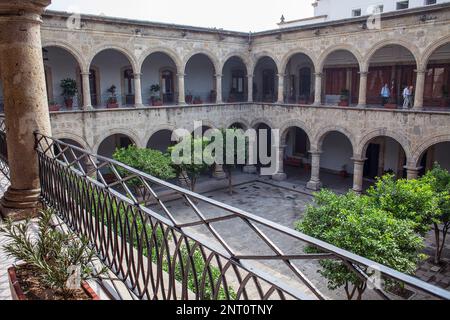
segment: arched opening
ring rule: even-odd
[[[350,139],[342,133],[337,131],[331,131],[322,137],[322,152],[320,164],[321,171],[320,175],[323,183],[326,187],[345,192],[352,188],[353,184],[352,176],[354,171],[353,154],[353,147]]]
[[[405,87],[410,86],[415,87],[416,81],[416,75],[415,71],[417,68],[414,56],[408,49],[400,45],[387,45],[377,50],[372,56],[369,61],[369,70],[367,82],[367,102],[369,105],[382,106],[389,108],[395,108],[402,105],[404,101],[403,94]],[[387,85],[389,96],[382,99],[382,88]]]
[[[112,158],[115,151],[119,148],[126,148],[131,145],[136,143],[131,139],[131,138],[124,134],[115,134],[108,137],[102,141],[98,148],[97,154],[101,156],[106,157],[111,159]]]
[[[165,129],[157,132],[152,135],[147,144],[147,148],[160,151],[164,153],[166,153],[167,152],[169,147],[175,145],[173,144],[177,143],[172,141],[172,131],[170,130]]]
[[[177,103],[177,94],[178,90],[177,75],[178,71],[175,63],[171,57],[167,54],[162,52],[155,52],[146,57],[143,63],[141,71],[142,71],[142,84],[143,88],[142,93],[143,97],[143,101],[151,105],[169,105]]]
[[[236,122],[229,126],[230,129],[240,129],[245,131],[246,129],[247,131],[247,126],[245,124],[238,122]]]
[[[80,71],[81,73],[80,66],[73,54],[62,48],[54,46],[51,46],[43,48],[44,68],[45,72],[46,88],[50,110],[51,111],[57,111],[63,109],[82,108],[82,85]],[[69,87],[76,90],[67,89],[65,92],[62,87],[63,82],[71,85]]]
[[[358,103],[359,95],[359,86],[360,78],[359,74],[360,68],[359,63],[354,54],[347,50],[337,50],[330,53],[325,60],[323,70],[323,78],[324,88],[323,92],[324,96],[323,98],[326,104],[345,106]]]
[[[420,175],[424,175],[425,173],[433,168],[434,164],[438,164],[444,169],[450,171],[450,141],[444,141],[446,142],[441,142],[433,145],[426,150],[421,156],[419,160],[419,164],[418,164],[421,169]]]
[[[185,93],[186,95],[185,99],[187,104],[192,104],[215,103],[217,95],[216,92],[216,86],[215,75],[216,73],[214,65],[210,58],[204,54],[196,54],[190,58],[185,67]]]
[[[96,55],[92,61],[90,66],[91,78],[91,87],[90,87],[92,103],[98,106],[104,106],[108,108],[116,108],[122,106],[133,106],[135,102],[134,71],[129,60],[125,54],[115,49],[105,49]]]
[[[366,159],[364,166],[364,177],[367,181],[372,182],[374,181],[376,177],[381,177],[386,174],[393,174],[398,178],[406,178],[406,172],[405,168],[407,161],[405,152],[401,144],[393,138],[385,136],[380,136],[371,140],[366,144],[364,154]]]
[[[425,78],[424,99],[424,106],[434,108],[450,108],[450,43],[447,43],[433,52],[428,61]]]
[[[285,134],[285,144],[286,146],[283,160],[284,166],[284,171],[287,175],[288,179],[299,179],[305,182],[310,176],[311,167],[310,154],[309,155],[310,147],[310,140],[306,132],[302,129],[298,127],[290,127]]]
[[[302,53],[297,53],[290,58],[287,64],[285,72],[286,77],[285,82],[285,97],[288,103],[306,104],[310,104],[314,102],[314,76],[315,70],[313,62],[308,56]]]
[[[255,125],[254,129],[255,128],[257,136],[257,166],[259,169],[265,167],[269,167],[270,163],[268,164],[264,163],[263,158],[264,156],[271,157],[272,151],[272,128],[268,124],[264,123],[260,123]],[[266,151],[264,153],[260,146],[263,146],[263,142],[266,142],[265,147]],[[260,139],[264,139],[264,134],[266,141]]]
[[[276,101],[278,96],[278,71],[277,66],[274,60],[267,56],[265,56],[259,59],[255,67],[254,73],[253,100],[256,102],[268,102],[272,103]]]
[[[248,92],[247,69],[245,64],[241,58],[236,56],[234,56],[227,60],[227,61],[224,65],[222,73],[222,96],[224,101],[232,103],[235,102],[246,102],[248,99]]]

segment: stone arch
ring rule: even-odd
[[[395,45],[400,46],[408,50],[413,56],[417,66],[419,66],[419,56],[420,58],[419,49],[415,45],[410,42],[407,42],[401,39],[389,39],[385,40],[379,42],[371,47],[366,54],[363,60],[362,59],[363,63],[361,67],[361,71],[368,71],[370,64],[371,59],[372,59],[376,52],[384,47],[391,45]]]
[[[152,47],[147,49],[142,53],[137,61],[138,61],[138,68],[139,66],[138,72],[141,73],[143,65],[146,59],[151,55],[155,53],[161,53],[165,54],[171,58],[175,65],[177,69],[177,72],[180,73],[183,68],[183,64],[182,60],[177,53],[168,48],[160,47]]]
[[[42,48],[56,47],[65,50],[73,56],[77,62],[79,66],[80,70],[87,70],[89,67],[82,54],[75,47],[70,44],[57,40],[59,41],[46,41],[42,43]]]
[[[417,167],[421,164],[420,163],[421,158],[426,151],[431,147],[440,143],[449,142],[450,142],[450,133],[446,133],[448,134],[437,135],[430,138],[424,139],[424,140],[415,150],[412,156],[410,161],[413,166]]]
[[[164,124],[166,125],[160,125],[153,128],[152,129],[150,132],[148,132],[144,138],[145,145],[146,145],[147,147],[148,143],[153,136],[155,134],[159,132],[160,131],[168,130],[169,131],[174,131],[177,127],[174,125],[168,124]]]
[[[313,65],[317,66],[316,72],[323,72],[324,67],[327,59],[333,52],[340,51],[344,51],[348,52],[354,56],[358,63],[360,70],[363,70],[364,65],[363,64],[363,57],[359,50],[353,46],[351,45],[346,44],[342,44],[338,45],[334,45],[328,48],[324,51],[322,53]],[[313,61],[314,63],[314,58]]]
[[[185,56],[183,60],[183,64],[181,69],[183,74],[184,72],[185,74],[186,67],[191,58],[199,54],[205,55],[210,60],[214,67],[215,71],[216,74],[221,71],[220,67],[221,65],[218,58],[217,57],[214,53],[208,50],[204,49],[197,49],[199,50],[194,50],[190,52]]]
[[[404,136],[397,133],[386,128],[380,128],[372,131],[365,135],[359,142],[354,152],[356,157],[361,158],[365,158],[365,157],[369,143],[374,139],[378,137],[388,137],[394,140],[400,144],[404,151],[406,156],[407,162],[411,161],[412,157],[412,154],[409,140]]]
[[[309,58],[313,63],[314,68],[317,70],[317,67],[316,62],[314,58],[313,59],[314,55],[312,52],[305,48],[296,48],[289,51],[289,52],[285,54],[280,63],[281,72],[285,72],[286,69],[289,62],[291,58],[298,54],[302,54]]]
[[[55,135],[55,139],[60,140],[61,140],[65,139],[72,140],[77,143],[84,149],[89,152],[92,152],[92,150],[88,142],[83,138],[75,134],[68,132],[62,132]]]
[[[323,143],[325,139],[330,133],[335,132],[341,133],[343,135],[347,138],[352,146],[354,152],[355,152],[356,140],[353,134],[348,130],[342,127],[338,126],[327,126],[327,127],[320,129],[320,130],[316,135],[311,137],[311,149],[314,150],[321,151]]]
[[[135,144],[139,147],[143,147],[143,145],[139,138],[138,134],[132,130],[128,128],[117,128],[109,130],[108,130],[104,133],[97,139],[93,148],[94,153],[98,155],[98,150],[103,141],[107,139],[109,137],[115,135],[122,135],[126,136]]]
[[[258,118],[254,120],[251,123],[249,128],[256,128],[256,126],[260,124],[264,124],[268,125],[272,130],[274,127],[273,122],[266,118]]]
[[[225,56],[226,57],[222,59],[220,63],[220,67],[219,71],[223,74],[223,70],[226,64],[231,58],[235,57],[240,59],[245,66],[247,75],[251,72],[251,64],[247,56],[245,56],[242,52],[236,51],[234,51]]]
[[[428,66],[429,60],[435,51],[439,49],[439,48],[448,44],[450,44],[450,36],[446,36],[436,41],[427,47],[420,60],[420,64],[418,64],[418,69],[421,70],[426,70],[427,66]]]
[[[281,69],[280,66],[280,62],[278,58],[270,52],[268,51],[263,51],[254,55],[252,61],[252,73],[254,76],[255,68],[257,67],[258,63],[262,58],[267,57],[271,59],[272,59],[275,64],[277,69],[277,73],[279,73]]]
[[[313,137],[311,131],[311,129],[303,121],[297,120],[289,120],[288,122],[284,123],[280,131],[280,140],[282,145],[284,145],[286,141],[287,135],[289,131],[290,128],[295,127],[300,129],[304,131],[306,134],[311,144],[311,140]]]
[[[250,129],[248,128],[252,128],[251,127],[248,121],[241,118],[234,118],[232,119],[227,121],[224,125],[226,128],[230,128],[233,124],[238,123],[239,123],[245,126],[245,130]]]
[[[140,65],[137,62],[137,60],[132,52],[129,51],[129,49],[124,47],[118,46],[114,44],[105,44],[101,46],[94,48],[91,55],[89,56],[87,69],[91,66],[92,62],[97,55],[104,51],[109,50],[114,50],[119,52],[123,54],[128,60],[132,68],[134,73],[139,73],[140,69]],[[86,70],[87,73],[90,70]]]

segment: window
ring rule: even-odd
[[[374,5],[373,12],[374,13],[383,13],[384,11],[384,5],[376,5],[375,7]]]
[[[408,9],[409,7],[409,1],[401,1],[397,2],[397,4],[396,9],[399,10]]]
[[[352,10],[352,17],[357,17],[361,16],[361,9],[356,9]]]
[[[437,1],[435,0],[425,0],[425,5],[432,5],[437,3]]]

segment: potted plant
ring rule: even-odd
[[[349,105],[349,99],[350,93],[348,89],[343,89],[341,90],[340,101],[339,106],[348,107]]]
[[[445,108],[450,106],[449,91],[448,87],[445,85],[443,85],[442,88],[442,97],[440,105],[441,107]]]
[[[193,96],[191,92],[189,92],[185,97],[185,101],[186,103],[191,104],[193,101]]]
[[[197,105],[202,104],[203,104],[203,102],[200,96],[196,96],[193,101],[193,104]]]
[[[153,106],[162,106],[162,101],[160,97],[160,86],[156,84],[150,87],[150,95],[151,93],[150,104]]]
[[[107,108],[118,108],[119,106],[117,100],[116,91],[116,87],[117,86],[113,85],[107,90],[109,92],[111,96],[108,99],[107,104]]]
[[[73,105],[73,98],[77,93],[78,92],[77,85],[76,81],[72,79],[68,78],[61,80],[61,81],[60,85],[63,91],[62,94],[63,98],[64,96],[64,101],[65,105],[68,109],[72,109]]]
[[[15,224],[11,221],[7,221],[5,227],[0,230],[9,240],[4,248],[7,255],[22,262],[8,270],[11,291],[13,299],[18,300],[100,300],[86,281],[92,278],[94,272],[93,265],[95,254],[90,248],[87,239],[83,238],[79,239],[75,236],[58,230],[52,226],[53,213],[50,209],[41,213],[42,215],[38,223],[36,237],[30,237],[31,230],[35,230],[34,224],[29,221],[23,224]],[[106,272],[106,268],[97,273],[97,277]]]
[[[60,106],[54,101],[49,101],[49,111],[51,112],[55,112],[60,111]]]

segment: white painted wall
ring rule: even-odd
[[[169,68],[174,72],[174,77],[175,91],[177,91],[176,85],[177,81],[177,70],[175,64],[169,56],[163,53],[157,53],[153,54],[146,58],[143,64],[142,69],[142,76],[141,80],[142,92],[143,103],[148,105],[151,96],[150,89],[151,86],[156,84],[161,86],[160,79],[160,72],[162,69]]]
[[[214,66],[208,57],[202,54],[198,54],[191,58],[187,64],[185,72],[185,86],[186,94],[191,94],[195,97],[196,96],[200,96],[203,102],[208,102],[211,90],[215,89],[215,73]]]
[[[441,166],[441,167],[450,171],[450,142],[444,142],[446,143],[441,143],[435,146],[435,162],[438,162]]]
[[[351,18],[353,9],[361,9],[363,17],[364,15],[372,14],[371,7],[377,5],[384,5],[384,12],[395,11],[397,2],[402,0],[319,0],[316,1],[317,5],[314,10],[314,15],[317,16],[327,15],[326,21],[330,21]],[[427,0],[409,0],[409,8],[424,6]],[[449,2],[450,0],[436,0],[437,4],[442,3]]]
[[[344,135],[337,132],[332,132],[328,134],[323,143],[322,150],[323,151],[321,159],[321,168],[337,172],[341,171],[344,165],[348,166],[347,167],[347,172],[352,173],[354,169],[354,165],[351,159],[353,156],[353,150],[352,146],[350,142]]]
[[[78,64],[75,58],[69,53],[63,49],[56,47],[48,47],[48,61],[44,61],[44,65],[50,68],[51,72],[52,83],[53,91],[53,101],[60,105],[64,105],[64,97],[60,94],[62,94],[62,90],[60,86],[61,80],[68,78],[75,79],[79,85],[78,80],[79,77],[77,73]],[[79,105],[78,96],[74,97],[74,104],[75,106]]]

